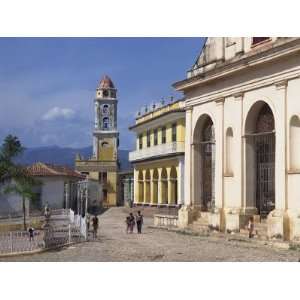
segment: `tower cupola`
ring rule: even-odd
[[[110,77],[106,75],[104,75],[100,81],[96,90],[96,98],[103,98],[110,99],[108,98],[115,99],[116,97],[116,91],[117,91]]]

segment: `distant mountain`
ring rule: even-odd
[[[76,154],[79,153],[82,157],[86,158],[91,157],[92,153],[92,146],[81,148],[65,148],[57,146],[49,146],[46,147],[27,148],[21,156],[17,160],[20,164],[29,165],[38,162],[53,163],[51,164],[66,165],[74,168],[74,163]],[[129,170],[132,168],[128,158],[129,150],[119,150],[118,155],[121,166],[121,171]]]

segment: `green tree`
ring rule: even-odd
[[[24,152],[24,148],[19,140],[16,136],[9,135],[5,138],[0,150],[0,185],[6,185],[4,192],[5,194],[10,193],[16,193],[22,197],[23,206],[24,228],[25,231],[27,227],[26,224],[26,212],[25,203],[26,199],[33,201],[36,200],[36,195],[32,190],[35,185],[41,184],[42,183],[30,175],[25,167],[15,162],[16,157]]]
[[[41,183],[37,182],[37,180],[34,184],[25,179],[19,179],[15,181],[15,183],[9,185],[5,188],[4,193],[8,194],[9,193],[14,193],[20,196],[21,196],[22,200],[23,218],[23,223],[25,232],[27,230],[26,217],[26,199],[27,199],[32,202],[37,200],[37,195],[33,190],[34,185],[37,185]]]
[[[14,162],[14,159],[24,151],[24,148],[18,138],[9,134],[5,139],[0,149],[0,184],[2,183],[9,182],[13,179],[20,179],[28,177],[29,181],[30,179],[24,167]]]

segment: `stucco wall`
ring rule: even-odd
[[[215,130],[216,150],[215,188],[216,204],[220,207],[240,207],[254,205],[253,190],[250,186],[254,184],[246,178],[251,164],[245,156],[245,146],[246,121],[252,107],[259,101],[263,101],[268,104],[274,114],[276,136],[275,165],[275,195],[276,209],[300,208],[300,170],[294,170],[288,174],[289,170],[289,155],[290,151],[289,122],[293,115],[300,116],[300,103],[299,99],[300,91],[300,55],[291,55],[290,56],[252,68],[245,67],[244,70],[220,80],[188,90],[186,94],[187,98],[186,103],[187,107],[192,106],[192,110],[186,110],[186,127],[187,131],[186,142],[185,164],[186,168],[185,175],[186,182],[185,197],[186,204],[199,202],[200,189],[198,180],[199,174],[195,167],[195,159],[193,155],[192,144],[194,140],[198,122],[202,115],[206,114],[210,116],[214,124]],[[233,132],[232,169],[232,174],[226,174],[226,131],[230,126]]]

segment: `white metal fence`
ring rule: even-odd
[[[51,218],[54,226],[49,227],[44,230],[35,230],[33,239],[30,239],[29,233],[25,231],[16,231],[0,233],[0,255],[7,254],[29,253],[40,250],[54,248],[74,243],[85,241],[87,238],[87,232],[86,219],[81,216],[77,215],[76,216],[72,210],[57,210],[51,213]]]

